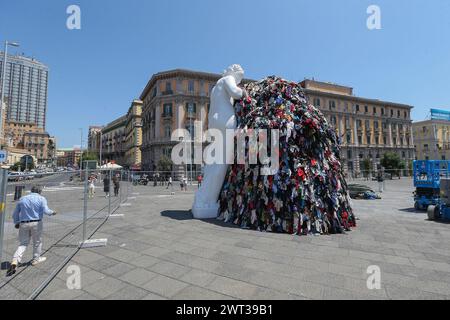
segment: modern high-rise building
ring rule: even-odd
[[[6,115],[6,122],[11,121],[17,123],[35,124],[39,128],[45,129],[46,121],[47,99],[48,77],[49,70],[47,66],[33,58],[30,58],[18,55],[8,55],[6,68],[5,85],[5,100],[7,108]],[[3,53],[0,51],[0,78],[3,73]]]

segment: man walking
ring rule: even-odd
[[[378,172],[377,179],[379,187],[379,191],[381,194],[384,190],[384,178],[382,170],[379,170]]]
[[[120,174],[115,174],[113,178],[114,192],[115,197],[118,197],[120,188]]]
[[[171,176],[170,176],[168,180],[168,183],[166,189],[170,189],[168,188],[173,186],[173,180]]]
[[[16,271],[17,266],[21,263],[22,258],[31,239],[33,240],[33,259],[31,263],[34,266],[47,260],[46,258],[41,256],[42,250],[42,237],[43,223],[42,219],[44,214],[51,216],[57,213],[48,208],[47,201],[42,195],[41,197],[42,189],[40,186],[33,186],[30,194],[20,199],[13,213],[13,219],[16,229],[19,229],[19,246],[15,253],[7,274],[9,276],[13,275]]]

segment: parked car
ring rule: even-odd
[[[17,182],[23,180],[23,176],[22,178],[21,173],[17,172],[9,172],[8,175],[8,181]]]

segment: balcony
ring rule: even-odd
[[[187,118],[190,119],[195,119],[196,117],[196,113],[192,112],[188,112],[186,115]]]
[[[163,113],[161,117],[162,117],[163,120],[171,120],[173,116],[171,112],[167,112]]]
[[[173,95],[174,94],[173,90],[166,90],[162,92],[163,97],[164,96],[169,95]]]

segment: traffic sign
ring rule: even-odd
[[[7,161],[7,151],[5,150],[0,150],[0,163],[3,163]]]

